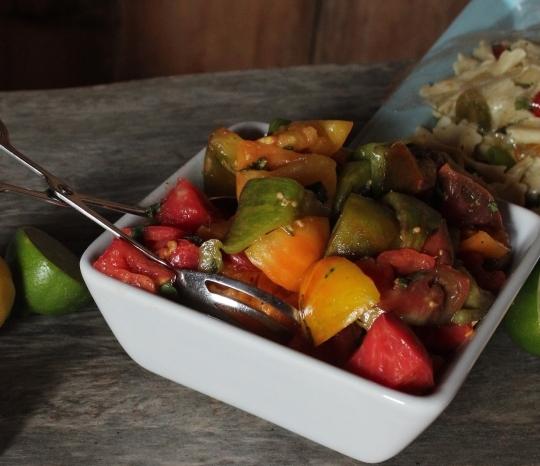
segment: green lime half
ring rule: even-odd
[[[511,337],[517,344],[530,353],[540,356],[540,316],[539,293],[540,263],[539,261],[511,306],[504,320],[505,327]]]
[[[90,295],[82,279],[78,265],[78,260],[75,255],[59,242],[42,231],[32,227],[24,227],[17,230],[9,245],[6,257],[11,266],[17,290],[18,302],[24,311],[47,315],[57,315],[75,311],[90,301]]]

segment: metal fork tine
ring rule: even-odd
[[[291,331],[290,328],[280,324],[277,320],[270,317],[264,313],[236,299],[213,292],[209,291],[215,306],[222,306],[234,313],[239,313],[249,316],[258,322],[262,323],[265,327],[270,329],[274,333],[282,335],[290,335]]]
[[[253,318],[264,325],[267,329],[282,335],[286,330],[290,333],[298,324],[305,333],[306,329],[302,318],[298,310],[276,297],[259,289],[236,280],[224,276],[189,270],[176,269],[169,263],[136,241],[95,211],[88,207],[87,203],[100,205],[101,200],[75,192],[66,182],[55,176],[10,145],[7,128],[0,119],[0,148],[10,156],[44,178],[50,189],[54,198],[66,204],[96,223],[111,233],[117,238],[121,238],[129,243],[148,258],[162,265],[176,274],[176,287],[180,293],[206,307],[208,313],[228,320],[233,312],[245,314]],[[260,309],[253,307],[239,299],[208,289],[211,284],[235,290],[244,295],[255,299],[262,304]],[[269,306],[280,313],[280,318],[276,318],[264,312],[264,306]],[[37,197],[42,198],[45,193],[40,193]],[[25,192],[22,187],[16,192]],[[224,309],[229,309],[226,316]],[[12,186],[4,184],[4,188]],[[0,182],[0,193],[2,186]]]
[[[212,284],[234,289],[244,294],[261,302],[262,305],[268,305],[280,312],[282,316],[288,320],[298,324],[302,324],[302,319],[298,310],[277,297],[258,288],[222,275],[208,274],[191,270],[182,270],[177,273],[180,281],[185,285],[186,290],[191,290],[190,294],[210,292],[212,297],[224,295],[208,289],[208,285]],[[260,314],[264,314],[264,311],[256,311]],[[236,301],[242,304],[246,304],[240,301]]]

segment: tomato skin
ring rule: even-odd
[[[280,228],[274,230],[259,238],[246,249],[245,253],[251,262],[273,281],[289,291],[298,292],[304,276],[309,267],[323,256],[330,232],[328,219],[324,217],[303,217],[289,225],[290,231]]]
[[[421,271],[434,270],[436,263],[434,257],[417,251],[410,248],[401,248],[403,249],[390,250],[380,253],[377,258],[378,263],[391,265],[398,275],[407,275]]]
[[[169,258],[169,262],[175,267],[181,269],[190,269],[195,270],[198,268],[199,256],[199,247],[189,241],[184,239],[179,239],[175,248],[172,252]]]
[[[151,225],[143,227],[143,238],[144,242],[158,242],[176,240],[183,238],[185,235],[184,231],[179,228],[173,226],[159,225]]]
[[[163,225],[175,226],[190,232],[194,232],[202,225],[208,225],[211,220],[211,207],[201,192],[192,184],[188,180],[180,178],[174,188],[170,190],[162,201],[156,216],[157,222]]]
[[[497,294],[503,286],[506,281],[506,274],[501,270],[489,270],[484,267],[485,259],[482,255],[476,252],[460,252],[459,257],[463,262],[465,266],[475,279],[479,286],[484,289]]]
[[[135,248],[123,240],[115,239],[98,259],[93,264],[94,267],[107,275],[129,284],[142,288],[155,294],[158,287],[173,280],[174,274],[166,268],[145,256]]]
[[[397,317],[390,313],[383,313],[375,321],[367,333],[360,347],[347,362],[346,367],[351,372],[391,388],[415,394],[421,394],[426,392],[434,386],[434,378],[432,361],[425,348],[410,328]]]
[[[379,300],[380,295],[374,283],[356,264],[345,258],[337,256],[328,256],[314,263],[305,275],[300,288],[299,307],[316,346],[320,345],[359,318],[365,313],[373,309]]]
[[[540,117],[540,92],[538,92],[533,98],[530,105],[530,109],[533,114],[537,117]]]
[[[388,264],[380,263],[373,258],[368,257],[354,261],[366,275],[372,279],[379,292],[379,293],[383,293],[393,288],[395,276],[393,268]]]
[[[461,227],[486,227],[490,233],[495,232],[494,236],[498,239],[497,234],[504,234],[504,228],[501,214],[491,193],[477,182],[470,176],[457,171],[447,163],[439,169],[439,184],[443,193],[441,211],[450,222]],[[504,245],[509,244],[506,238]]]
[[[444,220],[439,229],[432,233],[427,239],[422,249],[423,252],[436,258],[438,264],[443,264],[452,265],[454,262],[454,249],[447,226]]]
[[[379,303],[379,307],[384,310],[392,313],[402,318],[405,322],[416,325],[423,325],[430,322],[438,322],[445,300],[445,293],[441,286],[435,283],[435,274],[431,272],[421,274],[405,287],[396,284],[393,288],[383,293]]]
[[[468,276],[464,273],[455,269],[448,265],[441,265],[437,267],[436,274],[436,281],[445,291],[446,296],[443,314],[440,319],[444,322],[450,319],[454,313],[462,308],[469,294],[471,284]]]
[[[311,356],[328,363],[339,367],[343,367],[358,347],[364,331],[361,327],[355,324],[351,324],[343,329],[331,338],[317,347],[313,347],[309,341],[300,333],[295,335],[287,345],[291,348]]]
[[[499,43],[494,43],[492,46],[492,52],[496,60],[498,60],[501,55],[504,51],[508,50],[508,48],[505,44]]]
[[[429,351],[444,355],[450,354],[457,350],[461,345],[470,340],[474,334],[474,327],[470,324],[463,325],[451,324],[437,326],[427,326],[415,327],[414,331]]]

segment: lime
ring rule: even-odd
[[[540,314],[539,291],[540,263],[539,261],[523,286],[507,314],[504,321],[505,327],[511,337],[517,344],[530,353],[540,356]]]
[[[90,295],[82,279],[78,266],[78,260],[75,255],[59,242],[42,231],[32,227],[26,227],[18,229],[9,245],[6,258],[11,265],[17,289],[18,301],[23,310],[46,315],[56,315],[63,314],[77,310],[90,300]]]
[[[15,289],[9,268],[5,261],[0,256],[0,328],[9,316],[14,302],[15,294]]]

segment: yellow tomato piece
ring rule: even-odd
[[[380,300],[380,295],[373,281],[356,265],[346,258],[335,256],[329,256],[318,261],[310,268],[301,284],[300,291],[299,306],[312,337],[315,345],[319,345],[359,318],[362,314],[372,308]]]
[[[245,250],[246,255],[255,266],[264,272],[267,277],[280,286],[290,291],[298,291],[306,270],[315,262],[323,256],[329,236],[329,223],[326,217],[307,217],[294,221],[292,225],[274,230],[260,238]]]
[[[293,122],[269,136],[260,139],[259,141],[265,144],[272,145],[283,148],[290,148],[295,151],[315,153],[330,156],[334,154],[342,147],[352,128],[354,122],[339,120],[312,120],[308,121],[299,121]]]
[[[460,251],[475,252],[481,254],[484,258],[497,259],[504,257],[511,250],[503,244],[495,239],[485,231],[479,230],[471,236],[463,240],[460,245]]]

